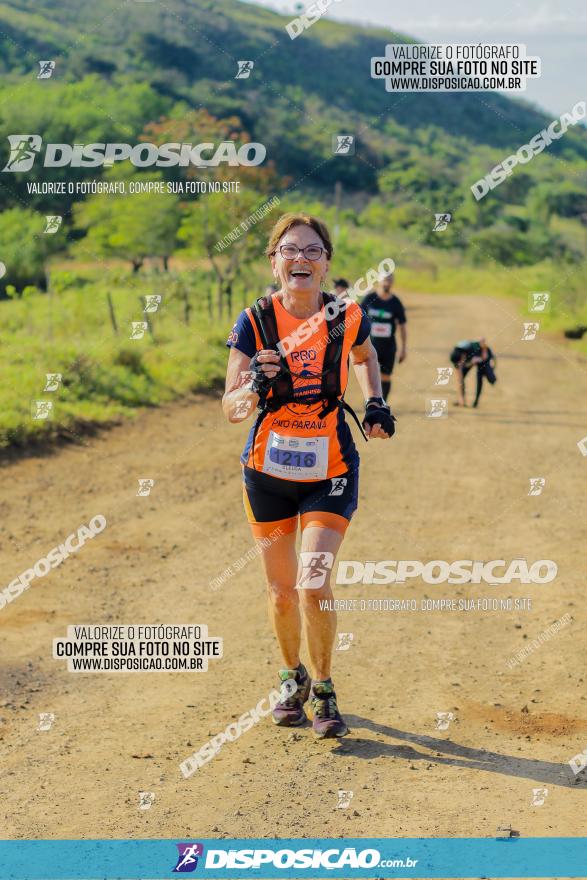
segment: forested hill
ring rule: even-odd
[[[0,164],[7,162],[9,134],[38,133],[45,142],[73,144],[154,142],[259,141],[268,148],[263,180],[249,180],[249,190],[297,194],[317,207],[332,203],[335,182],[341,183],[349,222],[363,224],[370,229],[397,230],[437,247],[467,249],[477,258],[496,259],[509,265],[537,262],[546,257],[576,261],[583,259],[587,213],[587,133],[583,123],[572,126],[531,162],[523,165],[479,203],[473,199],[469,187],[553,120],[523,101],[492,93],[387,93],[383,81],[370,78],[370,57],[384,55],[386,43],[411,40],[389,30],[335,23],[324,17],[291,41],[285,27],[290,18],[239,0],[125,0],[8,0],[0,5],[0,71]],[[59,198],[30,193],[30,182],[80,180],[118,173],[145,173],[122,162],[111,170],[67,167],[46,169],[37,161],[29,172],[0,175],[0,208],[65,214],[69,236],[74,201],[84,200],[84,194]],[[356,135],[355,157],[334,156],[331,139],[337,133]],[[442,236],[431,233],[430,212],[454,212],[453,224]],[[56,68],[50,79],[37,79],[40,60],[55,60]],[[237,79],[238,61],[254,61],[250,77]],[[171,179],[178,169],[164,170],[159,175]]]
[[[370,79],[370,57],[383,54],[386,42],[409,40],[388,30],[334,23],[323,18],[293,41],[284,30],[289,18],[239,0],[168,0],[164,2],[55,0],[11,0],[0,5],[3,50],[0,57],[5,89],[23,77],[34,78],[38,59],[57,59],[56,82],[78,82],[92,72],[105,81],[148,83],[167,107],[180,101],[203,106],[215,116],[238,115],[255,138],[271,144],[283,171],[297,176],[314,150],[320,149],[319,129],[360,129],[367,124],[371,131],[391,134],[401,142],[418,130],[433,127],[453,138],[504,149],[523,144],[550,119],[521,103],[495,94],[387,94],[382,81]],[[561,149],[587,157],[587,139],[570,132],[563,145],[553,144],[553,153]],[[241,59],[255,60],[255,68],[249,80],[235,80],[236,62]],[[28,100],[29,88],[19,89],[19,96]],[[0,109],[6,125],[7,105]],[[133,116],[129,121],[131,127],[139,122]]]

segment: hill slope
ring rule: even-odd
[[[288,188],[310,205],[310,194],[321,200],[314,205],[332,202],[334,183],[342,183],[349,223],[363,223],[373,230],[400,230],[435,247],[468,249],[476,259],[497,260],[505,265],[530,265],[546,257],[575,261],[581,259],[585,237],[582,222],[587,215],[587,132],[582,124],[573,127],[478,204],[468,187],[549,124],[551,118],[520,100],[492,93],[386,93],[383,82],[370,79],[370,57],[384,54],[386,42],[410,39],[383,29],[343,24],[321,19],[292,42],[286,31],[287,18],[260,7],[231,0],[169,0],[165,3],[100,1],[97,5],[70,0],[11,0],[0,5],[0,31],[4,33],[0,67],[6,73],[0,91],[0,161],[5,161],[8,134],[20,132],[41,132],[45,141],[74,143],[176,140],[172,129],[190,119],[184,139],[195,143],[216,139],[219,128],[235,126],[244,138],[263,142],[278,173],[288,179]],[[37,163],[29,174],[0,175],[0,208],[28,206],[39,211],[66,213],[80,196],[31,195],[25,184],[33,180],[67,180],[95,178],[103,169],[52,169],[49,173]],[[352,158],[333,155],[332,138],[335,133],[355,133],[357,154]],[[442,236],[432,235],[431,212],[452,212],[454,221]],[[55,59],[57,67],[51,79],[37,80],[38,60]],[[250,77],[235,80],[238,60],[255,61]],[[358,214],[369,203],[368,213]]]
[[[387,94],[382,82],[370,79],[369,58],[383,54],[386,42],[412,40],[386,30],[337,23],[322,19],[292,42],[285,29],[288,18],[256,6],[229,0],[169,0],[163,5],[139,2],[121,5],[113,0],[103,0],[98,4],[80,4],[78,0],[14,0],[0,5],[0,12],[5,48],[0,64],[10,84],[36,70],[37,59],[57,58],[56,80],[77,81],[92,72],[114,82],[121,73],[131,81],[151,84],[156,92],[172,101],[206,102],[207,109],[216,115],[237,112],[256,134],[271,135],[276,121],[301,125],[300,112],[311,115],[312,101],[331,112],[332,119],[364,124],[383,132],[389,117],[412,130],[434,125],[454,137],[502,148],[524,143],[548,118],[527,105],[495,94]],[[255,60],[255,70],[249,80],[235,80],[238,59]],[[568,135],[566,148],[587,158],[587,139]]]

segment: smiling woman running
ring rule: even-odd
[[[377,356],[369,337],[370,323],[356,303],[321,291],[333,250],[327,227],[318,219],[305,214],[286,214],[274,225],[266,251],[280,289],[241,312],[227,342],[230,352],[222,409],[230,422],[237,422],[259,408],[242,455],[245,508],[255,539],[265,538],[260,547],[269,596],[269,612],[285,665],[279,673],[282,684],[293,678],[298,688],[273,709],[273,721],[280,726],[298,726],[307,722],[303,704],[311,698],[314,733],[320,738],[345,736],[349,729],[339,713],[331,675],[331,652],[336,634],[336,614],[324,600],[332,599],[329,573],[357,504],[359,456],[344,417],[345,409],[355,415],[343,399],[348,377],[349,355],[367,404],[361,428],[369,439],[387,439],[394,434],[394,418],[382,398]],[[299,660],[303,620],[312,678]],[[295,543],[299,516],[301,531],[301,562],[298,566]]]

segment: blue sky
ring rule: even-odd
[[[328,9],[326,17],[342,21],[381,25],[427,42],[524,42],[530,55],[542,58],[542,77],[528,81],[526,92],[517,94],[555,115],[571,109],[577,101],[587,99],[587,5],[584,0],[502,0],[439,0],[404,0],[394,3],[389,0],[335,0]],[[256,0],[257,4],[294,16],[295,0]],[[308,7],[312,0],[303,4]]]

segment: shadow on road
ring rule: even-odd
[[[339,741],[337,748],[331,754],[344,756],[350,754],[362,759],[372,759],[380,756],[407,760],[412,762],[423,761],[429,763],[488,771],[508,776],[525,778],[557,786],[587,790],[587,780],[584,773],[574,777],[568,765],[505,755],[481,749],[466,747],[452,741],[421,734],[407,732],[366,719],[360,716],[347,715],[346,719],[351,729],[351,736]],[[434,754],[419,751],[411,745],[400,745],[378,741],[360,739],[352,734],[355,728],[364,728],[375,734],[384,735],[432,750]]]

